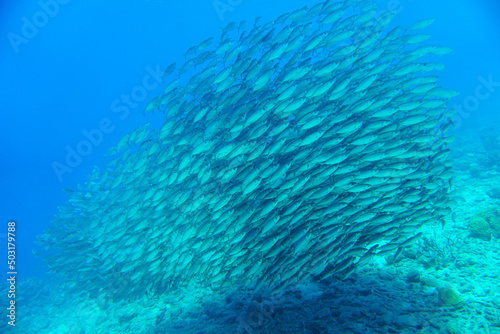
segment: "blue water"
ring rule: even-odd
[[[317,3],[313,1],[244,0],[240,1],[219,1],[226,4],[226,11],[216,10],[213,0],[160,1],[133,0],[127,1],[61,1],[56,6],[54,1],[21,1],[3,1],[0,5],[0,136],[1,146],[0,176],[1,180],[0,209],[0,261],[5,262],[7,221],[16,220],[17,271],[19,279],[35,276],[46,277],[45,269],[40,266],[41,260],[32,255],[35,238],[47,228],[57,211],[70,197],[63,189],[73,189],[84,182],[95,166],[104,169],[107,159],[104,154],[125,134],[138,125],[155,119],[141,113],[147,102],[165,86],[157,85],[156,68],[164,69],[171,62],[184,63],[183,55],[188,48],[211,36],[219,38],[221,27],[232,21],[247,20],[251,26],[256,16],[262,16],[265,23],[285,12]],[[428,43],[454,47],[454,52],[440,60],[447,66],[440,74],[440,85],[462,92],[453,99],[451,104],[464,104],[467,98],[476,94],[477,89],[485,80],[494,82],[488,95],[458,120],[457,132],[486,124],[499,116],[500,93],[500,2],[492,0],[464,1],[402,1],[378,1],[380,8],[396,9],[400,11],[392,25],[407,26],[423,18],[435,18],[436,22],[424,32],[433,35]],[[69,150],[74,149],[86,139],[85,133],[103,126],[109,131],[91,146],[89,154],[76,163],[71,172],[57,173],[54,169],[55,163],[64,164]],[[137,89],[144,86],[144,80],[148,80],[150,89]],[[131,104],[126,103],[127,96],[131,97]],[[0,270],[8,271],[3,264]]]

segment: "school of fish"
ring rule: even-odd
[[[399,253],[421,235],[420,228],[427,224],[444,221],[449,212],[453,175],[448,145],[454,138],[446,135],[454,111],[448,108],[449,99],[458,93],[438,86],[438,76],[427,73],[444,68],[441,63],[419,62],[422,57],[448,54],[452,48],[433,45],[418,46],[430,36],[419,31],[433,23],[432,19],[419,21],[409,28],[388,28],[396,12],[379,10],[373,1],[331,0],[285,14],[264,25],[259,17],[253,25],[231,22],[223,29],[220,40],[209,38],[185,52],[187,59],[183,65],[172,64],[165,69],[164,78],[171,77],[162,94],[150,101],[143,112],[159,113],[165,120],[160,129],[152,129],[147,123],[124,136],[111,151],[111,160],[104,172],[96,169],[60,210],[52,225],[39,239],[44,258],[51,272],[63,274],[69,284],[95,295],[103,291],[117,299],[135,298],[146,293],[156,294],[193,283],[213,287],[241,286],[264,291],[278,291],[312,279],[344,278],[377,255]]]

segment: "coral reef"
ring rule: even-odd
[[[469,222],[469,226],[470,236],[482,239],[490,242],[492,235],[496,238],[500,238],[500,209],[491,209],[489,210],[485,210],[480,212],[471,218]]]
[[[449,287],[443,287],[438,290],[438,294],[440,302],[445,306],[455,306],[462,302],[462,298],[458,292],[454,289]]]
[[[445,268],[451,265],[458,267],[462,248],[467,244],[467,238],[465,235],[455,234],[439,238],[437,232],[434,230],[433,236],[425,236],[415,244],[416,252],[415,258],[418,258],[420,263],[426,268],[434,267],[439,268]]]

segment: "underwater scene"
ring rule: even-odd
[[[196,0],[178,1],[158,0],[98,1],[42,0],[38,1],[3,1],[0,5],[2,37],[0,57],[2,178],[0,241],[2,268],[0,333],[39,334],[135,333],[140,334],[433,333],[437,334],[500,333],[500,2],[489,0],[468,1],[394,0]]]

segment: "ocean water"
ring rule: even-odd
[[[167,83],[176,78],[188,49],[213,36],[212,51],[220,41],[222,29],[232,22],[247,21],[246,32],[251,31],[258,16],[264,26],[285,13],[316,5],[317,1],[230,0],[95,2],[45,0],[1,2],[1,99],[2,178],[0,244],[4,271],[0,298],[1,312],[0,333],[395,333],[500,333],[499,249],[500,221],[500,109],[500,3],[491,0],[443,2],[423,1],[377,1],[378,15],[395,10],[395,17],[384,33],[399,25],[406,28],[423,19],[435,18],[435,22],[421,32],[431,36],[423,45],[450,46],[454,51],[442,57],[426,56],[422,61],[441,62],[445,68],[429,74],[439,76],[438,86],[461,92],[447,102],[447,108],[456,110],[446,134],[456,139],[448,144],[454,175],[447,193],[451,201],[445,218],[419,226],[420,238],[394,256],[395,251],[375,256],[347,276],[336,275],[321,281],[312,277],[278,291],[256,289],[253,279],[227,283],[222,287],[202,280],[188,283],[157,280],[148,285],[146,280],[125,282],[93,264],[87,251],[98,233],[109,239],[109,249],[120,253],[124,237],[112,238],[117,222],[103,219],[85,226],[72,224],[86,214],[77,210],[63,220],[67,236],[37,245],[37,237],[49,235],[59,209],[78,197],[75,193],[96,168],[106,172],[110,151],[126,134],[149,121],[151,130],[161,128],[166,120],[160,111],[142,113],[150,100],[162,93]],[[80,204],[92,212],[126,190],[109,188],[109,199],[95,198],[89,191]],[[134,233],[137,237],[132,247],[162,247],[144,231],[159,228],[156,224]],[[76,240],[73,248],[43,261],[43,245],[72,245],[67,239]],[[86,277],[88,269],[101,276],[95,285],[74,283],[75,277]],[[204,64],[181,75],[180,85],[185,85]],[[288,263],[282,268],[271,270],[269,276],[282,275],[296,265]],[[165,67],[177,62],[175,72],[163,78]],[[49,271],[50,263],[64,263],[55,274]],[[430,212],[439,211],[432,198],[427,200]],[[150,212],[142,217],[157,221],[157,213]],[[118,203],[108,210],[128,211]],[[240,35],[233,29],[230,36],[237,41]],[[311,55],[315,60],[323,58],[320,52]],[[143,144],[132,151],[150,149]],[[258,223],[249,219],[246,229]],[[225,248],[222,257],[233,258]],[[255,240],[267,240],[265,232]],[[272,217],[273,209],[261,218]],[[404,141],[410,132],[398,136]],[[166,209],[164,217],[174,214]],[[293,235],[280,236],[287,241]]]

